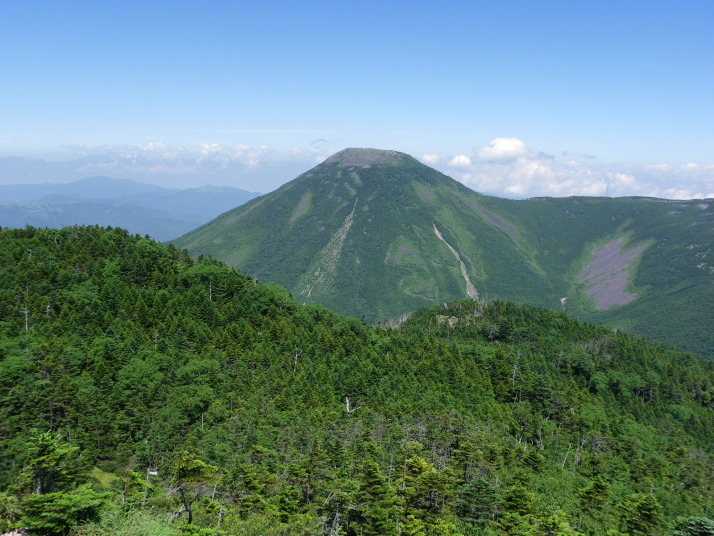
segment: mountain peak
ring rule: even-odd
[[[347,148],[333,155],[323,162],[326,164],[338,164],[344,166],[357,166],[368,167],[375,164],[386,164],[397,163],[406,154],[391,150],[382,150],[367,148]]]

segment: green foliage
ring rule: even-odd
[[[637,493],[628,497],[621,503],[618,506],[621,512],[621,521],[627,534],[642,536],[646,536],[654,534],[658,528],[662,525],[664,520],[662,515],[663,511],[662,507],[654,496],[647,494]]]
[[[672,536],[714,536],[714,521],[708,518],[700,517],[693,517],[695,518],[681,519],[676,520]]]
[[[458,496],[457,511],[462,518],[478,525],[483,525],[495,519],[499,511],[500,503],[498,492],[498,487],[483,478],[478,479],[467,482],[463,485]]]
[[[703,518],[712,507],[714,421],[711,404],[714,364],[625,334],[576,322],[565,314],[499,301],[487,304],[466,300],[419,310],[398,329],[374,328],[321,307],[297,305],[282,287],[262,285],[212,259],[192,260],[187,254],[116,229],[70,228],[59,230],[0,230],[0,460],[0,514],[4,528],[54,523],[52,530],[82,534],[319,534],[463,534],[601,534],[652,530],[654,535],[679,519]],[[119,477],[106,483],[110,501],[84,484],[91,473]],[[63,504],[51,519],[40,512]]]
[[[609,497],[608,486],[602,477],[598,475],[592,481],[589,486],[578,490],[577,496],[583,508],[594,509],[602,508],[608,501]]]
[[[193,518],[193,503],[197,498],[203,494],[207,485],[215,483],[218,478],[218,468],[207,464],[199,459],[195,456],[185,451],[181,451],[177,455],[174,461],[173,468],[173,475],[172,480],[180,494],[183,505],[187,513],[187,524],[191,525]]]
[[[17,497],[6,492],[0,492],[0,531],[9,531],[19,519],[20,513],[19,501]]]
[[[66,491],[70,489],[79,482],[87,479],[87,464],[81,459],[79,447],[66,445],[52,432],[34,432],[27,446],[27,457],[24,468],[20,476],[21,486],[21,491],[31,491],[37,495],[48,493]]]
[[[106,495],[95,491],[85,484],[70,492],[56,492],[39,495],[30,495],[20,502],[21,515],[20,516],[19,525],[29,530],[31,534],[39,534],[44,536],[67,535],[73,526],[83,523],[97,521],[105,501]]]
[[[299,302],[318,303],[336,311],[373,322],[397,319],[415,309],[467,297],[467,289],[460,263],[483,300],[509,300],[565,311],[583,320],[625,328],[714,358],[714,333],[709,328],[714,318],[712,235],[705,204],[694,201],[670,201],[641,198],[541,198],[516,201],[481,195],[404,154],[389,152],[378,162],[363,166],[333,160],[321,164],[279,189],[226,213],[174,242],[195,254],[208,254],[264,281],[277,282],[291,291]],[[613,253],[597,263],[603,270],[599,276],[585,277],[595,250],[609,244]],[[612,282],[600,294],[604,300],[599,306],[593,295],[596,280]],[[622,264],[613,262],[622,253]]]
[[[363,457],[358,466],[355,478],[359,486],[354,495],[354,500],[356,507],[353,512],[354,522],[359,528],[360,533],[366,536],[391,535],[396,533],[395,517],[397,500],[395,489],[386,482],[377,459],[377,445],[368,439],[362,447]]]
[[[107,508],[102,513],[100,520],[75,526],[71,531],[71,536],[179,536],[180,530],[173,526],[167,521],[165,516],[156,516],[145,510],[131,510],[123,513],[120,508]]]
[[[569,521],[569,517],[566,513],[559,509],[555,509],[553,512],[539,519],[537,526],[536,534],[547,536],[582,536],[582,534],[571,527]]]

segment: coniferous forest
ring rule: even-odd
[[[39,535],[346,535],[462,536],[479,535],[714,535],[714,362],[608,328],[578,323],[562,313],[504,302],[459,301],[417,311],[388,325],[373,327],[318,306],[300,305],[280,286],[261,283],[209,258],[192,259],[186,252],[119,229],[88,227],[0,230],[0,530],[20,528]]]

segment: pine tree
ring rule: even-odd
[[[672,536],[714,536],[714,521],[705,517],[691,517],[693,518],[680,519],[676,521]]]
[[[187,523],[191,525],[193,518],[192,504],[202,493],[206,484],[213,483],[220,477],[217,474],[218,468],[207,464],[188,452],[183,451],[179,453],[174,461],[173,474],[172,480],[180,494],[183,506],[187,513]]]
[[[354,503],[357,516],[356,520],[361,528],[361,534],[365,536],[388,536],[396,533],[395,515],[396,511],[397,497],[394,489],[387,481],[381,471],[378,461],[378,448],[372,440],[366,440],[362,446],[363,458],[359,464],[358,471],[356,477],[359,483],[359,488],[354,497]]]
[[[662,507],[653,495],[640,493],[635,493],[626,498],[618,507],[621,512],[621,521],[626,531],[630,534],[640,536],[651,536],[659,526],[663,524]]]
[[[28,444],[27,457],[25,466],[20,476],[21,484],[21,489],[40,495],[47,493],[69,490],[87,479],[86,474],[88,470],[87,463],[81,458],[79,447],[71,446],[63,442],[51,432],[35,432]]]
[[[481,478],[465,483],[461,488],[458,498],[458,512],[460,516],[469,521],[482,524],[494,519],[499,509],[499,505],[498,488],[483,478]]]
[[[582,506],[586,508],[595,509],[601,509],[607,502],[609,497],[608,486],[604,479],[598,474],[592,481],[589,487],[580,489],[576,494]]]

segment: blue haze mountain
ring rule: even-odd
[[[221,213],[245,202],[259,194],[235,188],[206,186],[200,188],[178,189],[162,187],[130,180],[105,177],[92,177],[68,183],[25,184],[19,185],[0,185],[0,227],[22,227],[26,225],[55,228],[71,225],[85,224],[120,227],[141,235],[149,235],[156,240],[165,241],[175,238],[208,221]]]

